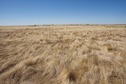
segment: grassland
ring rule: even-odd
[[[1,26],[0,29],[0,84],[126,84],[126,30],[125,25],[70,25],[63,26],[63,25],[58,26],[59,25],[55,26]]]

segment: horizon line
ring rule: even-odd
[[[22,25],[24,24],[20,25],[0,25],[1,26],[76,26],[76,25],[80,26],[83,25],[81,26],[86,25],[126,25],[126,24],[110,24],[112,23],[108,24],[76,24],[72,23],[74,24],[32,24]]]

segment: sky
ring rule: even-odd
[[[30,25],[39,24],[37,25],[44,24],[126,24],[126,0],[0,0],[0,25]]]

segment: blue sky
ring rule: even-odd
[[[41,24],[126,24],[126,0],[0,0],[0,25],[24,25]]]

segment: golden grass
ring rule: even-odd
[[[114,28],[110,26],[101,26],[93,25],[95,26],[88,25],[72,26],[66,25],[68,26],[38,26],[32,27],[28,26],[12,27],[0,27],[0,84],[126,84],[126,29],[124,28],[120,28],[123,26],[116,26],[116,28]]]

